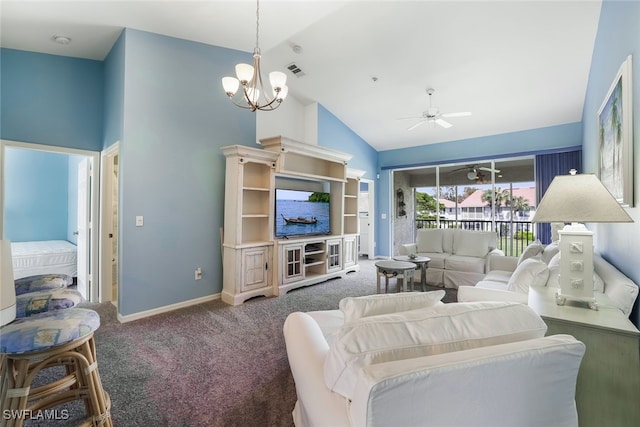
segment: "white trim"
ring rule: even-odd
[[[367,245],[369,253],[368,254],[368,259],[375,259],[376,245],[375,232],[376,222],[375,196],[375,180],[371,179],[364,179],[364,178],[360,181],[367,183],[368,187],[368,201],[369,213],[368,211],[369,232]]]
[[[122,315],[118,312],[117,317],[119,322],[124,323],[160,314],[195,305],[220,299],[221,293],[211,295],[197,298],[161,307],[140,312],[129,315]]]
[[[106,191],[111,184],[106,175],[110,172],[110,167],[106,167],[107,158],[119,154],[120,141],[117,141],[101,152],[100,160],[101,164],[100,185],[100,209],[101,213],[99,223],[100,228],[99,239],[100,279],[99,302],[112,301],[112,297],[111,286],[112,282],[111,273],[111,250],[109,247],[110,241],[104,234],[107,229],[105,225],[106,218],[110,218],[108,210],[112,207],[107,205],[106,201],[111,199],[111,193]],[[118,294],[120,293],[120,289],[118,289]]]

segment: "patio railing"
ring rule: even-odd
[[[533,223],[527,221],[495,221],[497,232],[498,230],[498,248],[504,251],[506,255],[519,256],[529,243],[535,240]],[[489,220],[453,220],[441,219],[439,222],[439,228],[457,228],[466,230],[485,231],[492,231],[492,222]],[[438,228],[438,224],[436,219],[416,219],[416,229],[427,228]]]

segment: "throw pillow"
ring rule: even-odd
[[[549,275],[549,268],[539,257],[529,258],[523,261],[516,269],[509,280],[507,287],[508,291],[523,293],[527,294],[529,290],[529,286],[544,286],[547,282]]]
[[[347,398],[351,398],[359,375],[363,367],[373,364],[397,360],[401,360],[480,347],[544,337],[547,327],[540,317],[527,305],[511,302],[486,302],[443,304],[421,309],[396,313],[365,317],[343,325],[332,341],[324,363],[324,377],[327,387]]]
[[[357,297],[351,297],[343,298],[338,305],[344,316],[344,322],[347,323],[358,319],[364,317],[397,312],[407,311],[422,308],[426,308],[440,303],[445,294],[444,289],[430,292],[414,292],[391,294],[380,294]]]
[[[550,260],[557,254],[558,254],[560,250],[558,242],[554,242],[544,247],[544,249],[542,253],[542,258],[543,262],[549,264]]]
[[[458,233],[454,234],[453,249],[455,255],[477,257],[481,258],[486,256],[495,247],[491,247],[492,237],[494,233],[488,232],[460,231]]]
[[[418,231],[417,235],[416,242],[417,249],[419,253],[443,253],[443,248],[442,244],[443,240],[443,229],[423,229]]]
[[[517,264],[518,266],[525,260],[533,257],[543,252],[544,248],[542,244],[538,239],[528,245],[522,253],[518,259]]]

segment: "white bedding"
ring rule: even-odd
[[[77,274],[77,246],[65,240],[51,240],[48,241],[15,242],[11,243],[14,274],[14,279],[35,275],[56,273],[65,274],[75,277]]]

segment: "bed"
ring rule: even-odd
[[[65,274],[75,277],[77,276],[77,246],[65,240],[50,240],[46,241],[11,242],[14,275],[14,279],[35,275],[56,273]]]

